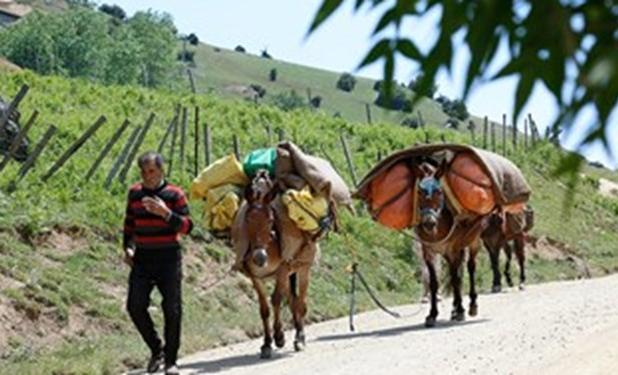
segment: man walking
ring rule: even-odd
[[[165,364],[165,374],[179,374],[176,362],[180,341],[181,319],[181,284],[182,272],[180,234],[188,234],[193,226],[189,214],[186,197],[182,189],[165,181],[162,156],[154,152],[145,152],[138,160],[142,181],[133,185],[129,190],[124,227],[123,247],[125,254],[125,262],[131,266],[127,305],[127,309],[132,320],[151,352],[151,356],[147,366],[147,373],[156,372],[164,360]],[[164,319],[164,345],[157,333],[148,310],[152,289],[156,286],[162,296],[162,308]]]

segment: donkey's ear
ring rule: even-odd
[[[439,179],[447,172],[448,168],[448,162],[445,160],[447,159],[443,159],[438,168],[434,176],[435,176],[436,179]]]

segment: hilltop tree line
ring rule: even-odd
[[[17,23],[0,32],[0,54],[21,67],[30,69],[42,74],[52,74],[71,77],[83,77],[109,84],[138,84],[151,87],[160,86],[168,83],[175,71],[177,57],[176,52],[177,30],[169,14],[149,11],[135,13],[130,19],[121,7],[103,4],[98,10],[91,6],[74,6],[65,12],[44,13],[35,11]]]

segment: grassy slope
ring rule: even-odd
[[[3,188],[0,198],[0,306],[26,325],[13,327],[3,345],[0,373],[117,373],[119,369],[140,365],[145,351],[123,309],[127,270],[119,260],[119,228],[122,217],[126,186],[116,182],[108,192],[99,187],[113,160],[109,156],[91,183],[83,184],[81,178],[106,140],[126,116],[135,124],[142,124],[150,111],[155,111],[158,117],[142,149],[155,148],[176,103],[201,106],[203,119],[213,128],[214,157],[231,152],[231,134],[238,134],[244,150],[268,144],[264,124],[271,123],[274,129],[283,128],[288,136],[309,150],[318,153],[322,145],[340,171],[345,171],[345,162],[339,143],[339,132],[347,132],[360,175],[372,165],[378,150],[391,151],[406,147],[424,138],[422,132],[385,124],[371,126],[350,123],[314,112],[284,113],[268,107],[222,100],[212,96],[182,96],[128,87],[102,87],[81,81],[23,74],[0,75],[0,94],[13,94],[22,83],[29,83],[31,90],[21,108],[25,117],[36,107],[42,115],[30,138],[38,139],[50,122],[59,126],[59,133],[36,167],[20,184],[18,191],[8,196]],[[310,321],[346,314],[348,277],[344,270],[354,259],[359,260],[367,278],[386,304],[410,302],[418,297],[419,289],[415,273],[416,259],[411,255],[409,239],[403,235],[382,229],[366,218],[343,215],[344,234],[331,234],[323,244],[322,256],[310,290]],[[207,235],[200,228],[187,243],[184,332],[182,352],[186,353],[260,333],[260,325],[253,293],[248,283],[240,277],[227,278],[215,287],[206,290],[205,286],[222,275],[231,261],[229,252],[221,242],[206,239]],[[559,155],[550,145],[544,145],[524,155],[520,153],[511,155],[524,171],[534,189],[532,201],[537,211],[536,236],[545,235],[569,245],[577,255],[590,263],[595,274],[618,271],[618,258],[614,245],[618,239],[618,204],[600,197],[592,185],[580,185],[569,220],[560,215],[565,193],[559,181],[549,175]],[[105,114],[110,121],[44,186],[38,179],[69,144],[85,130],[99,114]],[[529,282],[576,277],[579,272],[569,259],[553,261],[531,256]],[[486,256],[481,256],[479,281],[484,291],[490,283]],[[179,176],[177,158],[173,179],[186,188],[192,175],[189,168]],[[4,188],[16,173],[17,165],[11,164],[0,176],[0,187]],[[55,232],[69,233],[68,246],[60,244]],[[372,307],[365,294],[359,293],[360,309]],[[460,133],[448,132],[447,139],[455,141],[467,141]],[[128,131],[112,151],[113,157],[119,153]],[[199,203],[192,202],[194,216],[199,222]],[[46,348],[43,337],[56,336]],[[137,171],[132,168],[129,181],[137,179]],[[190,151],[186,166],[193,165]],[[189,139],[194,137],[190,126]]]
[[[229,95],[228,86],[258,84],[264,87],[269,95],[294,90],[304,98],[307,98],[306,89],[310,88],[312,96],[320,95],[323,99],[321,109],[326,115],[332,115],[339,112],[344,119],[354,122],[366,122],[366,115],[365,104],[374,102],[377,93],[372,89],[375,81],[358,77],[355,89],[349,93],[336,89],[336,83],[341,73],[337,73],[281,61],[262,58],[251,54],[222,49],[218,52],[210,45],[200,44],[196,51],[195,60],[197,64],[195,71],[197,90],[204,91],[212,90],[218,94]],[[435,102],[423,99],[418,108],[427,122],[433,124],[443,124],[446,118],[439,105]],[[411,115],[403,112],[388,111],[371,104],[372,121],[377,122],[390,122],[398,124],[406,117]],[[278,69],[277,81],[269,82],[269,73],[272,68]]]

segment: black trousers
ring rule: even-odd
[[[141,335],[153,354],[164,351],[166,364],[176,363],[180,340],[182,307],[181,302],[181,292],[182,264],[180,260],[170,262],[160,263],[137,263],[132,267],[129,278],[129,288],[127,304],[127,309],[132,320]],[[161,305],[164,318],[164,334],[165,344],[164,348],[160,338],[156,331],[148,310],[151,293],[155,285],[163,297]]]

